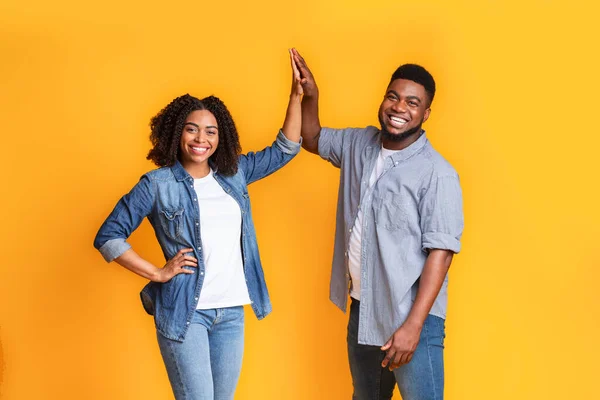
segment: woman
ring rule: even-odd
[[[120,200],[97,234],[94,245],[108,262],[113,261],[151,281],[141,292],[142,303],[149,314],[154,315],[158,342],[176,399],[233,399],[242,364],[244,323],[243,305],[250,304],[256,316],[261,319],[271,312],[271,306],[259,257],[247,189],[247,185],[278,170],[291,160],[300,150],[301,108],[302,89],[298,70],[292,56],[293,82],[284,124],[273,145],[259,152],[240,155],[240,144],[233,119],[224,104],[213,96],[200,100],[189,95],[176,98],[151,120],[151,140],[153,147],[147,157],[161,168],[143,175],[137,185]],[[138,255],[126,241],[146,216],[150,222],[167,261],[163,268],[158,268]]]

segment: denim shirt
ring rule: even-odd
[[[194,248],[194,257],[198,259],[198,266],[194,274],[178,274],[166,283],[149,282],[140,293],[144,309],[154,317],[156,328],[164,337],[183,342],[199,298],[205,274],[200,227],[200,213],[192,178],[178,161],[173,167],[165,167],[146,173],[129,193],[122,197],[101,227],[93,243],[108,263],[132,248],[126,240],[146,216],[153,227],[166,261],[170,259],[182,248]],[[224,176],[215,171],[214,177],[224,190],[236,200],[240,207],[242,216],[242,253],[245,277],[253,310],[258,319],[264,318],[272,309],[260,259],[249,199],[247,185],[271,174],[287,164],[300,150],[301,144],[288,140],[280,131],[273,145],[261,151],[239,156],[238,173],[232,176]]]
[[[418,291],[419,279],[430,249],[443,249],[458,253],[461,248],[460,240],[463,228],[462,196],[458,175],[454,169],[431,145],[424,132],[414,143],[386,158],[383,173],[370,189],[368,183],[382,146],[380,131],[375,126],[364,128],[333,129],[323,128],[320,133],[318,150],[321,157],[340,169],[335,241],[330,288],[330,299],[342,310],[346,310],[350,281],[348,266],[348,249],[350,237],[360,208],[362,213],[360,317],[358,335],[358,343],[382,346],[406,320]],[[429,314],[444,318],[446,314],[448,280],[447,275]]]

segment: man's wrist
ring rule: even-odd
[[[314,92],[316,93],[310,94],[309,94],[305,92],[303,96],[303,102],[313,102],[318,101],[319,95],[318,91]]]
[[[424,318],[422,318],[415,316],[409,316],[403,325],[409,328],[417,330],[421,330],[424,324]]]

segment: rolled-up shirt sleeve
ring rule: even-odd
[[[295,142],[287,138],[280,129],[274,142],[269,146],[258,152],[250,152],[239,156],[239,168],[244,174],[247,185],[268,176],[284,166],[300,152],[301,146],[301,142]]]
[[[299,153],[301,149],[302,141],[301,137],[299,143],[291,140],[286,137],[282,130],[280,130],[277,135],[275,142],[275,145],[279,147],[281,151],[287,154],[291,155],[295,155]]]
[[[145,174],[129,193],[122,197],[100,228],[94,240],[94,247],[99,250],[104,259],[109,263],[132,247],[127,240],[132,233],[141,223],[146,216],[150,214],[153,204],[153,199],[152,182]]]
[[[422,239],[422,249],[425,251],[436,249],[449,250],[455,253],[459,253],[461,249],[461,245],[460,241],[462,234],[464,225],[462,193],[458,176],[454,175],[449,176],[433,177],[429,187],[420,200],[420,207]]]

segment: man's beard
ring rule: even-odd
[[[386,130],[385,125],[381,116],[379,116],[379,123],[380,121],[382,139],[387,140],[393,142],[399,142],[403,141],[416,133],[421,133],[421,128],[423,121],[416,127],[412,128],[407,131],[400,134],[392,134]]]

